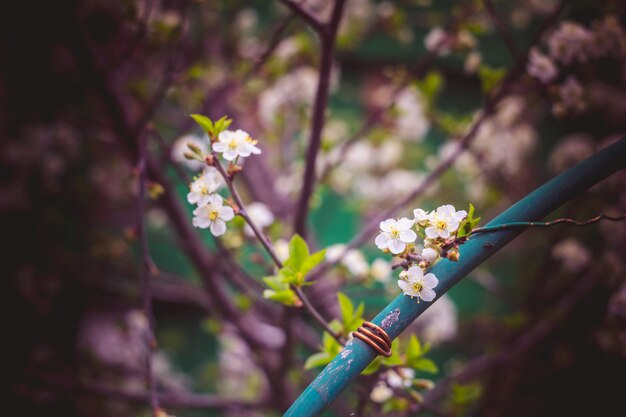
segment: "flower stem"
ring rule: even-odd
[[[274,249],[272,245],[248,214],[238,191],[235,186],[233,181],[228,175],[219,161],[217,154],[213,151],[214,165],[225,181],[228,188],[238,208],[238,213],[250,227],[256,237],[272,259],[275,265],[279,268],[283,268],[283,264]],[[335,332],[331,329],[329,324],[306,296],[300,287],[291,285],[291,289],[295,292],[299,299],[307,310],[319,323],[324,329],[327,332],[340,343],[343,344],[343,340],[340,335]]]
[[[626,212],[618,216],[610,216],[603,214],[601,214],[585,221],[579,221],[568,218],[562,218],[547,222],[517,222],[507,223],[495,226],[477,228],[471,231],[470,235],[481,233],[486,233],[520,227],[524,228],[531,227],[550,227],[559,224],[569,224],[580,227],[595,223],[603,219],[611,221],[618,222],[626,219]]]

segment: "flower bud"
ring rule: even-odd
[[[187,142],[187,146],[189,150],[193,152],[194,154],[199,156],[202,157],[204,156],[202,151],[195,143],[191,142]]]
[[[416,388],[423,389],[432,389],[435,385],[433,381],[426,379],[415,379],[414,381],[413,379],[413,384]]]
[[[458,250],[457,249],[453,249],[449,251],[448,250],[446,257],[450,260],[454,262],[458,262],[460,258],[460,254]]]
[[[187,152],[186,151],[183,155],[185,159],[190,160],[198,160],[197,156],[195,154]]]

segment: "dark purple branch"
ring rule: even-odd
[[[149,252],[147,236],[144,223],[146,194],[146,135],[141,135],[139,141],[139,147],[138,151],[139,157],[137,165],[138,185],[137,210],[137,232],[142,258],[141,279],[142,277],[142,304],[143,312],[148,324],[145,334],[146,342],[145,373],[145,381],[149,396],[149,402],[153,416],[156,417],[159,409],[159,404],[153,372],[152,363],[152,353],[156,346],[156,342],[153,328],[154,320],[152,309],[152,290],[151,285],[152,273],[156,270]]]
[[[319,33],[322,33],[325,29],[325,27],[320,20],[316,17],[309,11],[304,9],[302,5],[291,0],[280,0],[280,2],[291,10],[295,14],[301,18],[313,29]]]
[[[336,33],[342,16],[346,0],[336,0],[332,15],[326,31],[320,32],[321,48],[321,57],[318,83],[311,122],[311,133],[306,154],[306,162],[302,188],[297,205],[294,221],[294,231],[306,239],[307,231],[307,222],[310,198],[312,194],[316,179],[316,162],[321,143],[321,139],[329,93]]]
[[[485,9],[486,9],[497,30],[510,52],[513,58],[516,62],[520,62],[522,56],[520,51],[511,34],[506,25],[502,21],[497,14],[493,4],[490,0],[484,0]]]

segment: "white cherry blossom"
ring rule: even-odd
[[[231,221],[234,217],[234,210],[228,206],[224,206],[222,197],[217,194],[212,194],[206,204],[194,210],[193,226],[204,229],[209,228],[211,233],[215,236],[223,235],[226,231],[226,221]]]
[[[418,208],[419,209],[415,209],[413,213],[414,213],[415,223],[423,227],[427,225],[429,221],[429,213],[428,213],[422,209]]]
[[[436,287],[439,281],[433,273],[424,274],[421,268],[417,266],[411,266],[406,272],[405,278],[398,280],[398,285],[404,293],[405,295],[418,298],[428,302],[433,301],[436,296],[436,292],[432,288]]]
[[[529,75],[537,79],[542,83],[547,84],[554,80],[558,73],[557,67],[549,57],[543,54],[534,46],[530,51],[527,67],[527,71]]]
[[[412,386],[415,375],[415,370],[407,367],[400,367],[402,368],[390,369],[385,373],[385,377],[388,385],[393,388],[408,388]]]
[[[258,202],[253,202],[246,207],[246,211],[248,215],[251,219],[253,223],[261,229],[269,226],[273,223],[275,218],[273,214],[265,204]],[[244,228],[244,233],[248,236],[253,237],[254,233],[251,227],[247,223]]]
[[[389,282],[391,275],[391,263],[387,262],[386,260],[381,258],[376,258],[373,262],[370,269],[370,274],[376,281],[384,283]]]
[[[444,238],[444,239],[448,238],[457,231],[460,223],[467,215],[467,212],[463,210],[457,212],[453,205],[444,205],[429,214],[430,226],[425,229],[426,237],[429,239]]]
[[[381,233],[375,238],[375,243],[379,249],[389,249],[394,254],[401,254],[405,249],[407,243],[415,242],[417,235],[412,229],[414,222],[405,217],[398,220],[390,219],[381,222],[380,225]]]
[[[257,141],[252,139],[248,133],[240,129],[235,131],[225,130],[219,134],[217,142],[213,143],[212,148],[214,152],[222,153],[225,160],[232,161],[239,157],[247,157],[253,154],[260,154],[261,150],[256,146]]]
[[[370,394],[370,399],[374,402],[379,403],[383,403],[390,399],[393,395],[393,391],[384,381],[379,381],[372,390]]]
[[[190,191],[187,196],[188,203],[196,204],[200,207],[206,205],[208,202],[210,197],[222,184],[220,175],[214,167],[209,167],[204,170],[202,174],[193,181],[190,186]]]
[[[432,264],[433,263],[439,258],[439,252],[435,249],[431,247],[427,247],[422,250],[421,255],[425,260]]]

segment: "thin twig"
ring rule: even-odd
[[[615,222],[626,220],[626,213],[619,216],[610,216],[602,214],[584,221],[579,221],[568,218],[562,218],[547,222],[515,222],[492,226],[482,227],[474,229],[470,234],[488,233],[503,230],[522,227],[522,228],[535,227],[549,227],[560,224],[568,224],[580,227],[595,223],[601,220],[607,220]]]
[[[497,30],[510,52],[513,58],[516,62],[520,62],[521,53],[511,34],[506,25],[502,21],[497,14],[494,6],[491,0],[483,0],[486,9],[491,19],[495,25]]]
[[[341,262],[347,253],[351,250],[359,247],[364,244],[378,227],[379,222],[391,216],[410,202],[424,193],[454,162],[470,144],[482,123],[488,118],[498,104],[506,95],[510,87],[517,77],[522,73],[520,68],[524,68],[530,49],[540,40],[542,35],[554,22],[570,0],[563,0],[547,19],[535,35],[532,42],[527,48],[518,65],[510,70],[494,93],[487,100],[480,115],[463,137],[456,143],[457,147],[443,160],[409,193],[397,203],[369,221],[353,239],[347,244],[342,253],[332,261],[326,260],[315,268],[309,276],[310,281],[318,278],[331,268]]]
[[[301,191],[296,208],[296,213],[294,219],[294,230],[305,239],[307,234],[307,222],[310,200],[316,181],[316,163],[321,144],[321,138],[324,125],[329,92],[336,35],[343,12],[346,0],[336,0],[327,32],[320,33],[321,43],[321,55],[318,84],[311,121],[311,133],[306,154],[305,172],[303,178]]]
[[[305,10],[302,5],[291,0],[279,0],[282,4],[289,8],[292,12],[304,20],[314,30],[319,33],[323,33],[325,29],[325,25],[309,11]]]
[[[224,180],[237,206],[237,212],[251,228],[254,234],[270,256],[275,264],[280,269],[284,266],[274,249],[272,245],[267,238],[248,214],[244,204],[232,180],[218,159],[218,154],[214,152],[212,154],[214,162],[213,164],[216,168]],[[338,341],[343,344],[341,337],[334,332],[318,310],[314,307],[301,288],[291,285],[291,288],[296,294],[309,313],[318,321],[320,325]]]
[[[140,136],[138,153],[139,159],[137,164],[138,186],[137,211],[137,233],[142,256],[142,300],[143,312],[148,324],[145,332],[146,342],[145,373],[145,381],[149,396],[149,401],[153,416],[156,417],[159,409],[159,404],[153,372],[152,363],[152,353],[156,346],[156,342],[153,328],[154,322],[152,308],[151,279],[153,273],[156,269],[149,252],[147,236],[144,223],[146,192],[146,134]]]

